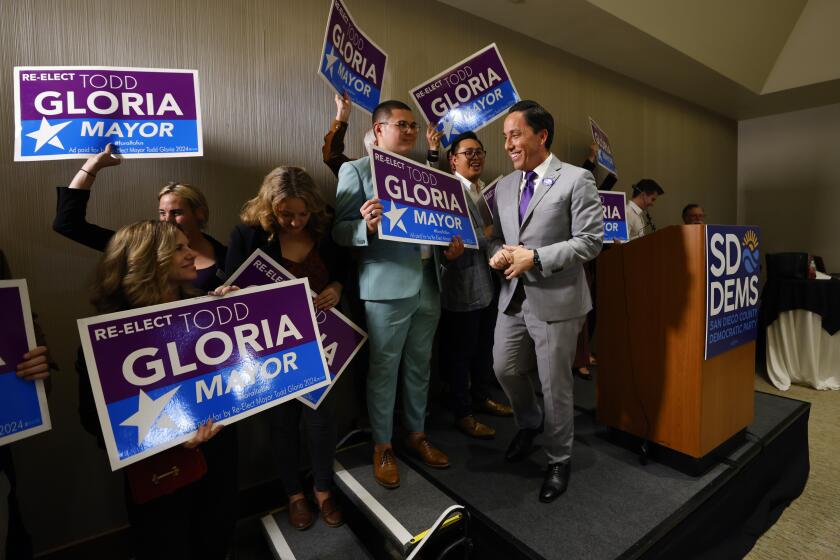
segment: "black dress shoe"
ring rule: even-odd
[[[551,502],[557,498],[565,492],[567,488],[570,474],[570,462],[559,462],[547,465],[549,466],[539,493],[539,501],[545,503]]]
[[[520,429],[514,437],[509,446],[505,454],[505,459],[510,462],[520,461],[529,455],[532,449],[534,439],[543,430],[537,429]]]

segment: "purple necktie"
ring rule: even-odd
[[[521,194],[519,209],[519,221],[521,226],[529,204],[533,196],[534,190],[534,184],[538,174],[533,170],[526,173],[525,178],[525,185]]]

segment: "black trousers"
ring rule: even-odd
[[[448,382],[450,389],[449,405],[456,418],[462,418],[472,414],[472,401],[488,399],[487,389],[493,370],[492,352],[497,308],[492,304],[479,310],[461,312],[442,310],[438,331],[440,356],[439,361],[442,378]]]
[[[303,492],[300,474],[301,456],[300,427],[301,419],[305,419],[309,452],[313,474],[315,489],[319,491],[329,491],[333,482],[333,465],[337,434],[334,403],[329,394],[315,411],[295,399],[270,409],[272,442],[280,459],[280,477],[288,497]]]
[[[224,560],[232,543],[238,514],[237,504],[238,490],[238,456],[236,424],[225,427],[209,441],[200,445],[209,469],[202,479],[171,494],[143,504],[134,504],[126,481],[125,487],[128,515],[137,559],[213,559]]]

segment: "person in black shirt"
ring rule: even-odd
[[[203,231],[209,219],[209,209],[204,196],[197,188],[182,183],[172,182],[163,187],[158,195],[160,220],[177,224],[187,236],[192,250],[196,252],[196,267],[199,272],[193,286],[203,291],[210,291],[222,284],[222,280],[217,271],[224,270],[226,247]],[[53,230],[65,237],[98,251],[103,251],[115,231],[86,222],[86,210],[91,188],[98,173],[105,168],[121,164],[122,160],[113,153],[112,145],[108,144],[104,151],[88,158],[76,174],[68,187],[57,187],[58,197],[56,215],[53,224]]]

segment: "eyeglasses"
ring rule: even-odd
[[[384,121],[376,124],[385,125],[390,125],[395,126],[399,128],[401,132],[405,133],[412,132],[417,132],[421,126],[416,122],[399,121],[395,123]]]
[[[453,155],[464,155],[468,159],[478,158],[482,158],[486,156],[486,151],[482,149],[468,149],[461,152],[457,152]]]

